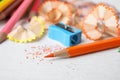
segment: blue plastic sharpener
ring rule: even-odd
[[[74,27],[69,26],[62,23],[58,23],[54,25],[52,25],[49,27],[48,36],[50,38],[58,41],[64,45],[68,47],[71,46],[78,44],[81,42],[81,35],[82,31]]]

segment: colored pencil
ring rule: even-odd
[[[41,0],[35,0],[32,8],[29,15],[28,19],[32,19],[30,18],[37,15],[37,10],[41,2]]]
[[[95,52],[108,49],[118,47],[120,46],[120,37],[115,37],[117,38],[112,38],[98,41],[90,43],[77,45],[78,46],[73,46],[62,50],[54,53],[49,54],[46,56],[45,57],[45,58],[56,57],[72,57],[88,54],[94,52]]]
[[[1,1],[0,2],[0,12],[2,12],[4,10],[14,2],[16,0],[3,0]]]
[[[6,9],[2,12],[0,14],[0,20],[2,20],[9,16],[20,4],[23,0],[17,0]]]
[[[11,32],[12,29],[16,23],[22,16],[25,12],[32,2],[34,0],[24,0],[18,8],[14,13],[12,17],[11,15],[11,17],[2,29],[0,33],[5,34],[9,34],[7,33]],[[1,37],[5,35],[1,35],[0,38],[0,42],[3,42],[5,40],[7,36],[3,38],[5,39],[2,38],[4,37]]]

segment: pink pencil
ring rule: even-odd
[[[0,33],[0,42],[3,42],[6,38],[8,33],[11,32],[12,29],[16,23],[22,16],[25,12],[32,2],[34,0],[24,0],[20,6],[18,8],[13,15],[8,21],[3,28]]]

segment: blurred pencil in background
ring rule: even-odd
[[[16,10],[16,9],[20,4],[23,0],[17,0],[13,3],[7,8],[2,12],[0,14],[0,20],[2,20],[9,16],[10,14]]]
[[[29,21],[32,17],[37,15],[37,11],[38,7],[42,1],[43,0],[35,0],[30,11],[28,18]]]
[[[15,0],[0,0],[0,12],[1,12],[11,5]]]

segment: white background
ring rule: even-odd
[[[26,56],[24,50],[29,47],[31,46],[35,46],[43,44],[53,45],[57,44],[62,46],[61,44],[48,38],[46,34],[46,36],[40,40],[36,42],[26,44],[16,43],[13,42],[8,40],[1,44],[0,45],[0,80],[120,80],[120,53],[118,52],[118,48],[116,48],[99,52],[92,54],[81,56],[76,57],[72,58],[62,59],[46,59],[38,64],[37,65],[35,60],[29,60],[25,59]],[[120,0],[105,0],[106,2],[110,1],[110,3],[115,5],[118,8],[120,5],[117,4],[120,4]],[[0,28],[2,27],[4,22],[1,22],[0,24]],[[84,42],[87,42],[86,38],[82,37],[84,38],[82,38]],[[102,0],[93,0],[96,2],[100,1]],[[51,63],[52,61],[52,65]]]

